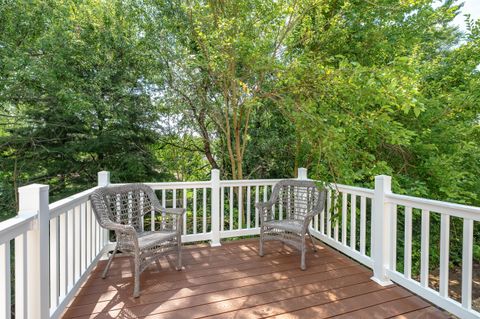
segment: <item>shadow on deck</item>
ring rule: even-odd
[[[449,318],[444,313],[414,294],[396,285],[383,287],[370,280],[371,271],[338,252],[322,244],[314,254],[311,249],[307,255],[307,271],[301,271],[299,253],[287,246],[276,242],[267,242],[265,250],[266,256],[258,257],[258,240],[243,240],[224,243],[221,247],[212,248],[207,245],[188,246],[183,251],[184,271],[174,271],[175,256],[168,256],[160,259],[157,264],[152,264],[142,275],[141,296],[136,299],[132,297],[133,282],[130,258],[115,258],[107,279],[101,280],[101,271],[107,261],[101,261],[65,313],[64,318],[179,318],[262,318],[266,317],[287,318]]]

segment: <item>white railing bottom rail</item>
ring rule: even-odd
[[[474,222],[480,221],[480,208],[394,194],[391,190],[391,177],[378,175],[375,180],[375,190],[344,185],[330,185],[324,211],[312,221],[310,232],[317,238],[373,270],[373,280],[382,285],[388,285],[394,282],[429,300],[438,306],[462,318],[480,318],[480,314],[472,308],[472,279]],[[59,318],[80,288],[97,262],[111,246],[108,233],[99,226],[95,218],[88,197],[97,187],[111,185],[109,172],[98,172],[98,186],[51,204],[48,197],[48,185],[29,185],[19,189],[20,209],[16,217],[0,223],[0,276],[6,280],[0,280],[0,318]],[[221,180],[219,170],[212,170],[210,181],[166,183],[147,183],[156,193],[164,207],[185,207],[183,242],[210,241],[212,246],[219,246],[223,238],[259,235],[260,217],[254,203],[268,199],[277,180]],[[450,222],[453,217],[463,219],[462,248],[462,281],[461,302],[449,298],[449,272]],[[440,225],[440,260],[439,287],[436,291],[429,286],[430,256],[430,247],[433,243],[430,234],[431,221],[435,215],[439,215]],[[412,275],[412,243],[418,234],[414,233],[413,229],[420,231],[420,267],[418,279]],[[152,230],[157,228],[155,212],[147,218]],[[307,169],[300,168],[298,174],[299,178],[307,180]],[[397,267],[399,251],[403,256],[403,267]],[[282,219],[282,207],[276,208],[277,218]],[[422,223],[418,226],[413,223],[414,217]],[[403,247],[397,247],[398,242],[404,242]]]

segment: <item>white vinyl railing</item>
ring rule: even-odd
[[[255,206],[256,202],[268,200],[274,185],[280,179],[260,180],[220,180],[218,170],[212,170],[211,181],[164,183],[144,183],[154,190],[162,205],[167,208],[175,208],[180,207],[185,208],[184,223],[182,242],[210,241],[212,246],[220,246],[220,239],[232,237],[246,236],[259,234],[259,216]],[[154,222],[150,224],[151,229],[155,230],[155,212],[152,212],[150,220]]]
[[[182,242],[190,242],[211,240],[211,199],[211,182],[189,182],[167,183],[145,183],[156,191],[157,196],[164,207],[174,208],[181,207],[188,211],[184,214]],[[151,221],[150,226],[153,231],[155,228],[155,212],[151,212]]]
[[[88,196],[97,188],[93,188],[49,205],[50,218],[48,243],[49,247],[49,277],[50,317],[58,318],[79,289],[96,263],[103,255],[108,243],[108,232],[100,227],[95,217]]]
[[[386,199],[387,207],[391,212],[391,222],[392,236],[390,252],[390,261],[387,265],[387,276],[392,280],[461,318],[480,318],[480,313],[472,309],[472,287],[473,275],[472,270],[473,266],[474,222],[480,221],[480,208],[394,194],[387,194]],[[462,250],[461,277],[461,302],[454,300],[449,295],[450,235],[450,222],[453,218],[461,219],[463,231],[456,236],[461,235]],[[421,214],[420,238],[421,243],[420,254],[420,270],[419,279],[412,278],[412,214]],[[438,289],[433,289],[429,283],[430,246],[439,244],[440,249]],[[403,229],[404,235],[404,247],[397,247],[396,233],[399,220],[397,213],[402,209],[404,217]],[[440,220],[440,242],[434,243],[430,238],[430,229],[433,219],[438,220],[438,216]],[[403,271],[397,270],[397,258],[396,253],[398,249],[404,249]]]
[[[10,219],[1,223],[0,231],[0,275],[2,280],[0,280],[0,317],[5,318],[10,318],[12,309],[19,314],[25,313],[26,288],[28,272],[27,267],[29,262],[31,263],[37,255],[29,254],[27,250],[27,235],[33,231],[36,213],[24,211],[21,215]],[[14,308],[12,307],[12,290],[19,292],[15,296]],[[12,288],[12,280],[14,274],[17,277]],[[12,264],[12,253],[15,257],[15,264]],[[14,253],[12,245],[14,241]],[[14,266],[15,272],[12,271]]]
[[[389,176],[376,176],[375,190],[336,184],[329,185],[325,210],[313,220],[310,229],[313,236],[372,269],[375,275],[371,278],[383,286],[394,282],[405,287],[461,318],[480,318],[479,313],[472,309],[473,222],[480,220],[480,208],[393,194],[391,190],[391,180]],[[6,280],[0,280],[0,318],[11,318],[13,312],[16,318],[58,318],[72,300],[91,270],[110,247],[108,232],[100,228],[93,214],[88,197],[96,187],[48,205],[48,185],[31,185],[19,189],[20,209],[17,217],[0,223],[0,276]],[[259,214],[254,204],[268,199],[277,180],[220,180],[219,170],[212,170],[211,181],[166,183],[146,183],[153,188],[164,207],[185,207],[183,242],[210,241],[212,246],[221,245],[221,239],[259,234]],[[462,300],[458,302],[450,298],[448,293],[449,229],[451,217],[462,218],[463,225]],[[440,256],[440,283],[438,291],[428,286],[429,269],[430,214],[439,214],[441,223]],[[421,263],[419,279],[412,275],[412,241],[412,214],[416,211],[421,211]],[[110,176],[108,172],[99,172],[98,186],[110,185]],[[404,247],[397,247],[397,230],[402,224],[404,228],[403,233]],[[403,248],[404,266],[401,272],[397,269],[397,252]],[[151,230],[155,229],[155,211],[149,217]],[[306,169],[299,169],[299,178],[307,178]],[[400,210],[404,216],[404,224],[397,222]],[[282,208],[278,206],[278,217],[282,218]]]
[[[0,318],[59,318],[105,251],[108,243],[108,233],[101,229],[94,216],[88,197],[96,189],[93,188],[53,203],[49,205],[48,186],[34,184],[19,188],[19,211],[17,216],[1,223],[0,224]],[[99,183],[102,187],[101,181],[104,173],[101,173]]]
[[[391,178],[387,176],[377,176],[375,180],[375,190],[342,185],[330,185],[327,198],[326,212],[322,212],[318,219],[314,220],[311,231],[314,236],[354,259],[373,269],[374,275],[371,279],[382,285],[390,285],[392,281],[410,290],[460,318],[480,318],[480,313],[472,308],[472,302],[474,223],[480,221],[480,208],[476,207],[395,194],[391,190]],[[453,218],[461,219],[463,224],[462,245],[461,302],[452,299],[449,295],[450,220]],[[430,249],[431,245],[438,245],[440,257],[439,268],[439,283],[437,290],[429,282],[429,273]],[[413,235],[420,237],[420,276],[412,276],[412,251]],[[430,240],[430,228],[432,224],[431,214],[439,215],[440,223],[440,243],[435,243]],[[413,233],[413,214],[415,209],[421,216],[420,234]],[[397,251],[403,249],[403,271],[397,270]],[[399,226],[403,226],[403,238],[398,238],[397,233]],[[400,210],[405,218],[402,224],[398,218]],[[404,247],[397,247],[398,240],[403,239]],[[332,219],[332,214],[337,217]]]
[[[373,260],[371,257],[371,239],[372,211],[372,206],[374,194],[373,190],[337,184],[327,186],[327,202],[325,206],[325,210],[318,216],[314,218],[313,224],[310,230],[312,235],[352,258],[360,262],[370,268],[373,268]]]
[[[253,235],[259,234],[259,213],[254,204],[261,201],[267,201],[271,193],[273,187],[278,180],[227,180],[220,182],[220,238],[224,238]],[[278,216],[282,219],[282,214]],[[273,207],[274,211],[277,208]]]

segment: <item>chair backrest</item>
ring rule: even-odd
[[[283,180],[277,183],[273,188],[271,200],[280,206],[276,210],[281,210],[284,219],[296,219],[303,220],[307,217],[320,213],[324,209],[326,198],[326,191],[324,188],[321,192],[317,187],[314,181],[307,180]]]
[[[106,220],[124,225],[132,225],[137,231],[141,231],[143,224],[141,218],[144,214],[152,211],[153,207],[160,207],[160,204],[153,190],[145,184],[129,184],[118,186],[108,186],[100,188],[94,191],[90,196],[93,210],[100,225],[104,226]]]

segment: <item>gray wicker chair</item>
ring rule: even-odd
[[[90,196],[93,210],[100,225],[109,230],[115,231],[116,237],[116,246],[112,253],[101,277],[105,278],[117,251],[134,257],[134,297],[138,297],[140,293],[140,275],[149,263],[168,251],[177,250],[177,269],[180,270],[182,266],[181,255],[181,249],[182,217],[185,212],[184,208],[167,209],[161,206],[153,190],[144,184],[131,184],[127,185],[104,187],[95,190]],[[157,218],[155,223],[159,226],[159,231],[144,231],[143,217],[147,214],[155,211]]]
[[[263,245],[265,240],[279,240],[296,248],[301,251],[301,269],[306,270],[305,260],[306,246],[305,242],[307,233],[312,241],[313,249],[316,251],[314,240],[309,231],[308,227],[314,216],[318,214],[324,209],[326,198],[326,190],[319,191],[314,182],[306,180],[284,180],[277,183],[274,187],[270,198],[268,202],[260,202],[255,205],[259,211],[261,224],[260,235],[260,242],[259,255],[263,257],[264,253]],[[279,219],[280,211],[283,216]]]

